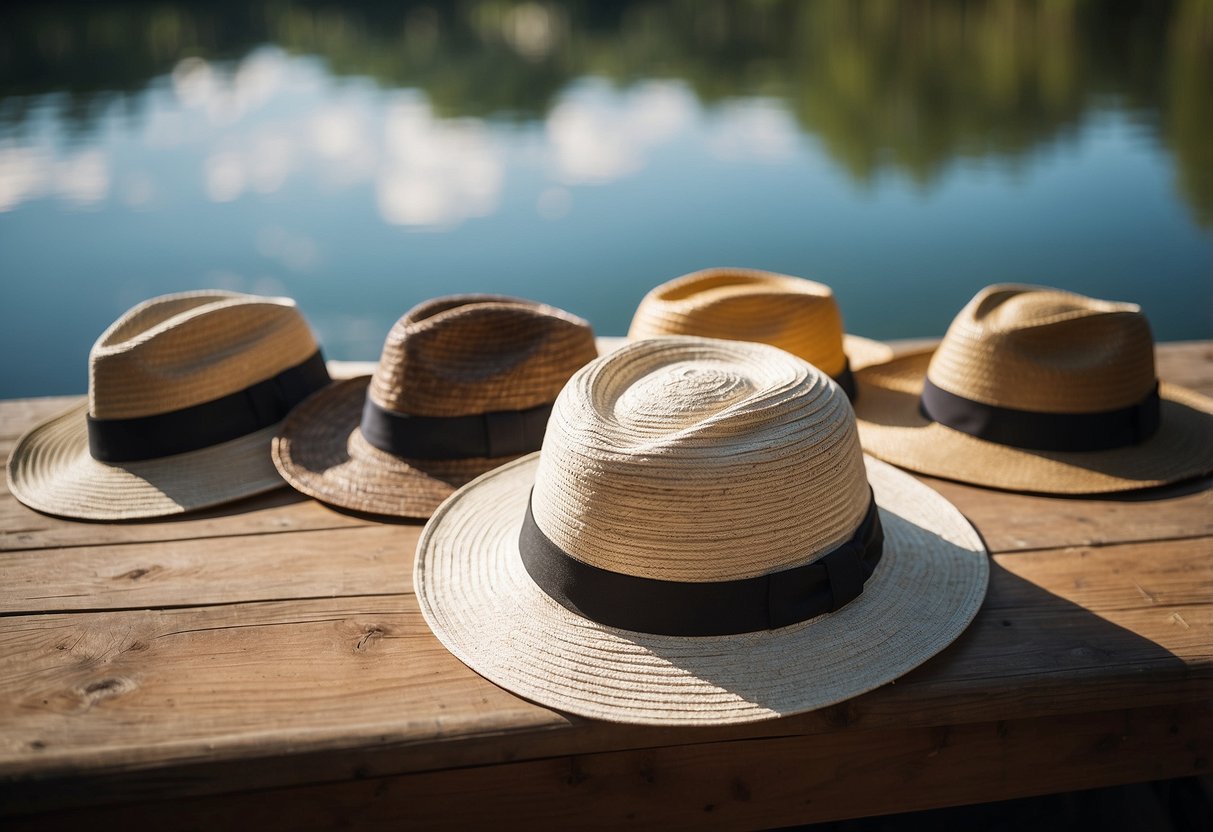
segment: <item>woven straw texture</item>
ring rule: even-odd
[[[911,477],[875,460],[865,460],[858,447],[852,414],[840,389],[807,363],[765,345],[691,338],[638,341],[592,363],[571,379],[557,403],[542,451],[480,477],[445,501],[428,523],[418,546],[414,583],[423,614],[435,633],[456,656],[495,683],[547,706],[609,721],[654,724],[716,724],[749,722],[817,708],[863,693],[900,676],[941,650],[963,632],[982,602],[989,568],[981,539],[954,507]],[[867,508],[869,482],[879,503],[886,539],[883,558],[859,597],[838,611],[777,630],[719,637],[658,636],[607,627],[576,615],[552,600],[530,580],[518,554],[518,535],[532,485],[535,520],[547,536],[575,558],[615,571],[668,580],[709,581],[751,577],[811,562],[850,536]]]
[[[89,353],[89,402],[31,429],[17,443],[7,465],[8,487],[19,500],[42,512],[83,519],[110,520],[164,516],[220,504],[283,486],[268,451],[276,426],[211,447],[163,458],[120,463],[102,463],[89,455],[86,413],[99,418],[132,418],[168,412],[223,397],[303,362],[319,348],[307,324],[291,300],[203,290],[151,299],[131,309],[103,333]]]
[[[855,404],[861,441],[868,453],[920,473],[1009,490],[1061,494],[1109,493],[1161,485],[1213,473],[1213,400],[1163,381],[1160,428],[1150,439],[1138,445],[1101,451],[1065,452],[1021,449],[984,440],[928,420],[918,409],[924,376],[943,389],[972,400],[1005,407],[1049,413],[1087,413],[1113,410],[1141,400],[1154,385],[1154,352],[1148,323],[1135,305],[1096,300],[1061,291],[1030,286],[998,285],[982,290],[957,316],[937,350],[911,354],[855,374],[861,392]]]
[[[514,457],[438,460],[406,459],[378,449],[364,439],[359,428],[365,396],[389,411],[418,416],[454,417],[487,412],[527,409],[552,402],[570,375],[597,355],[592,329],[586,321],[561,310],[527,300],[491,295],[458,295],[430,300],[413,308],[394,325],[387,338],[374,375],[335,384],[312,395],[289,415],[273,445],[273,459],[283,477],[298,491],[351,510],[391,516],[426,518],[457,487]]]
[[[890,359],[893,353],[888,346],[872,340],[843,333],[843,320],[832,290],[824,284],[795,277],[753,269],[712,268],[685,275],[654,288],[641,301],[628,332],[632,340],[671,335],[686,335],[772,344],[804,359],[832,376],[840,375],[849,359],[852,370]]]

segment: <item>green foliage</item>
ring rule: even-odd
[[[188,55],[217,60],[236,58],[269,41],[295,54],[320,56],[335,75],[368,76],[386,87],[420,87],[441,115],[526,119],[542,118],[567,83],[590,74],[622,85],[652,77],[682,79],[708,105],[735,97],[765,95],[782,100],[803,126],[857,182],[868,182],[888,168],[902,171],[925,187],[958,159],[991,158],[1013,165],[1040,144],[1058,140],[1109,101],[1131,109],[1156,130],[1175,155],[1181,191],[1202,224],[1213,225],[1213,4],[1206,0],[1087,2],[1080,0],[885,0],[616,2],[522,3],[487,1],[334,4],[284,1],[258,4],[216,3],[41,4],[12,13],[0,28],[0,128],[20,129],[32,93],[66,91],[61,104],[63,120],[83,130],[114,95],[136,93]]]

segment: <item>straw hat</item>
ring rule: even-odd
[[[814,367],[782,350],[756,343],[677,337],[635,342],[596,360],[574,375],[556,401],[542,451],[490,472],[455,493],[433,514],[418,543],[413,586],[432,631],[456,656],[495,683],[547,706],[610,721],[657,724],[715,724],[748,722],[817,708],[866,692],[909,671],[948,645],[966,628],[982,602],[988,579],[988,559],[978,534],[947,500],[901,471],[861,455],[851,408],[840,388]]]
[[[1147,321],[1137,305],[1098,300],[1055,289],[1017,285],[995,285],[982,290],[955,318],[938,349],[906,356],[856,374],[862,396],[855,404],[861,440],[867,452],[916,472],[1010,490],[1063,494],[1105,493],[1160,485],[1213,472],[1213,399],[1156,379],[1152,335]]]
[[[629,338],[638,339],[671,335],[688,335],[767,343],[790,352],[819,367],[842,385],[849,397],[855,398],[851,370],[890,359],[893,353],[887,345],[858,336],[844,335],[842,318],[832,290],[824,284],[785,275],[751,269],[716,268],[699,271],[671,280],[651,290],[642,300],[631,323]]]
[[[293,405],[330,380],[312,332],[292,300],[218,291],[198,291],[158,297],[135,306],[108,328],[95,343],[89,355],[89,400],[32,429],[19,439],[7,463],[8,488],[20,500],[36,510],[69,517],[102,520],[158,517],[223,503],[283,486],[268,453],[278,423]]]
[[[283,477],[299,491],[335,505],[375,514],[425,518],[457,487],[492,468],[539,448],[552,402],[571,374],[597,355],[592,329],[586,321],[556,308],[526,300],[492,295],[455,295],[431,300],[414,307],[391,328],[374,375],[337,383],[306,400],[285,422],[273,446],[273,459]]]

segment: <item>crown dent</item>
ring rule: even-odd
[[[430,300],[411,309],[391,328],[369,388],[369,396],[382,407],[396,412],[432,416],[455,416],[493,411],[524,409],[552,402],[571,374],[597,355],[592,330],[586,321],[555,308],[527,300],[485,295],[462,295]]]
[[[760,342],[777,346],[818,366],[828,374],[836,376],[845,368],[847,359],[843,349],[843,323],[832,290],[826,285],[800,278],[752,269],[713,268],[676,278],[650,291],[638,308],[629,330],[631,339],[672,335],[685,335]]]
[[[843,392],[816,368],[787,353],[767,345],[683,337],[634,342],[577,372],[558,398],[547,430],[532,499],[536,522],[553,541],[571,555],[604,569],[667,580],[711,581],[750,577],[809,562],[850,537],[868,506],[868,488],[852,412]]]
[[[137,305],[105,331],[90,353],[89,411],[94,417],[110,419],[143,417],[181,409],[230,395],[308,359],[318,348],[308,325],[291,300],[221,292],[202,292],[163,296]]]
[[[617,422],[637,430],[664,432],[689,426],[753,393],[755,387],[748,378],[729,369],[683,363],[662,368],[640,379],[617,400],[614,415]]]
[[[1070,413],[1102,412],[1137,403],[1152,390],[1156,380],[1152,337],[1147,319],[1136,305],[1098,300],[1063,291],[1032,286],[996,285],[982,291],[957,315],[932,359],[927,374],[933,384],[954,394],[987,404],[1039,412]]]

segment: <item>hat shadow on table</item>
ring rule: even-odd
[[[686,674],[727,692],[728,696],[783,715],[816,709],[858,696],[887,684],[891,677],[900,677],[932,658],[911,649],[895,663],[881,658],[878,667],[857,667],[843,655],[833,658],[839,667],[831,667],[830,658],[820,659],[818,655],[829,651],[828,643],[818,642],[803,660],[814,662],[821,675],[809,686],[814,696],[806,696],[805,682],[792,680],[776,690],[760,681],[785,674],[788,661],[796,661],[785,647],[772,640],[740,639],[730,647],[744,654],[747,671],[743,675],[721,667],[716,655],[705,657],[683,645],[647,642],[648,651]],[[922,593],[916,597],[904,597],[875,613],[899,621],[898,633],[882,633],[881,637],[905,645],[940,639],[938,618],[942,601]],[[947,540],[894,511],[882,510],[881,518],[886,534],[894,538],[916,539],[935,547],[942,560],[960,561],[972,555],[972,549]],[[826,614],[839,626],[857,630],[867,630],[866,616],[874,614],[871,608],[856,607]],[[870,644],[851,644],[832,647],[841,655],[849,651],[861,655],[875,646]],[[870,579],[874,588],[884,577],[878,572]],[[953,625],[963,630],[966,623],[958,618]],[[875,605],[879,599],[874,592],[869,600]]]

